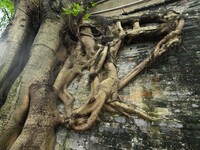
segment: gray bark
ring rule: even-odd
[[[0,149],[22,150],[35,149],[70,149],[95,149],[99,150],[104,149],[157,149],[198,150],[200,146],[199,117],[200,82],[199,77],[199,43],[200,25],[199,20],[200,4],[198,0],[191,1],[187,0],[180,0],[180,1],[160,7],[162,9],[172,9],[183,14],[186,22],[183,32],[183,43],[179,49],[172,50],[148,70],[145,70],[135,81],[131,81],[130,84],[119,92],[119,96],[124,102],[139,106],[143,110],[156,117],[160,117],[160,120],[150,123],[134,115],[129,118],[123,116],[104,113],[99,114],[102,121],[100,124],[86,131],[79,133],[67,130],[63,127],[59,126],[56,131],[56,143],[54,143],[55,137],[55,127],[59,118],[55,105],[56,97],[49,86],[52,86],[51,80],[54,80],[51,75],[57,60],[56,55],[62,42],[62,33],[65,26],[65,22],[54,14],[43,20],[40,28],[31,48],[23,56],[30,55],[25,60],[18,59],[19,55],[24,52],[26,48],[22,48],[24,44],[20,42],[34,37],[29,31],[30,20],[23,21],[24,13],[18,10],[20,15],[13,22],[15,25],[8,30],[6,40],[1,43],[2,49],[2,64],[0,72],[0,91],[3,95],[6,89],[12,84],[5,103],[0,111]],[[119,77],[121,78],[132,68],[133,68],[151,53],[155,44],[151,42],[145,42],[126,46],[119,54],[117,65],[119,69]],[[87,87],[88,79],[87,71],[83,71],[83,75],[80,80],[74,79],[68,89],[75,99],[74,106],[78,107],[85,103],[84,99],[86,99],[89,92]],[[16,74],[9,85],[10,77],[5,77],[18,63],[21,64],[18,70],[23,70],[20,75]],[[3,57],[9,47],[9,43],[11,50],[7,57]],[[58,104],[58,109],[64,112],[62,104]],[[13,38],[14,32],[20,29]],[[157,9],[156,7],[151,9]],[[50,7],[45,8],[50,9]]]
[[[16,80],[9,92],[5,104],[1,107],[0,118],[0,149],[5,149],[11,145],[15,140],[17,138],[23,127],[24,122],[28,112],[29,104],[29,88],[31,84],[39,80],[51,80],[51,75],[53,67],[56,62],[56,51],[58,50],[61,43],[62,34],[61,32],[63,29],[65,23],[62,19],[58,19],[54,18],[53,20],[47,17],[43,22],[36,36],[30,51],[30,57],[25,67],[20,75]]]
[[[1,50],[0,57],[1,62],[0,65],[0,107],[1,107],[5,100],[7,94],[10,89],[11,86],[24,67],[29,57],[29,49],[33,41],[34,36],[33,28],[31,28],[31,24],[30,17],[28,14],[28,8],[24,0],[17,5],[17,6],[15,15],[13,20],[10,22],[1,38],[0,45]]]

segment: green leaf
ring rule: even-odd
[[[97,4],[94,2],[90,2],[92,7],[95,7]]]
[[[72,14],[73,16],[77,16],[79,13],[79,11],[77,9],[73,8]]]
[[[5,28],[14,14],[14,6],[13,2],[12,2],[9,0],[0,0],[0,11],[2,14],[2,16],[0,18],[0,35],[1,33]]]
[[[84,15],[84,19],[86,20],[90,20],[90,13],[89,15],[88,13]]]

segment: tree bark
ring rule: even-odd
[[[17,150],[48,150],[53,149],[55,138],[55,130],[54,128],[56,124],[56,120],[58,116],[58,113],[56,107],[56,95],[52,90],[52,88],[50,84],[45,83],[45,81],[41,81],[43,82],[37,82],[31,85],[30,90],[30,107],[28,115],[22,131],[17,139],[10,149]]]
[[[9,92],[7,98],[6,102],[1,109],[0,116],[0,133],[1,131],[0,140],[0,149],[5,149],[11,146],[21,131],[28,112],[29,104],[29,88],[31,84],[38,80],[51,80],[51,76],[52,70],[55,65],[56,61],[56,53],[59,48],[60,44],[62,40],[62,32],[65,22],[61,19],[54,19],[46,18],[43,22],[36,36],[30,51],[30,57],[25,67],[20,75],[16,80]]]
[[[63,125],[68,129],[80,131],[90,129],[99,119],[100,114],[103,108],[116,113],[121,113],[127,116],[133,113],[148,121],[153,121],[154,119],[144,112],[134,108],[130,105],[121,102],[117,93],[141,72],[165,52],[171,48],[176,44],[180,44],[180,36],[184,21],[179,13],[172,11],[144,14],[137,17],[139,18],[115,18],[112,23],[105,26],[94,21],[85,20],[81,18],[80,21],[72,16],[62,14],[62,7],[72,3],[67,0],[65,4],[58,0],[50,1],[50,0],[36,1],[22,0],[17,3],[17,7],[13,23],[4,34],[4,39],[0,44],[2,51],[0,54],[1,63],[0,64],[0,101],[3,105],[0,111],[0,149],[23,150],[31,149],[44,150],[53,149],[55,138],[55,128],[59,123]],[[132,70],[123,78],[119,80],[116,64],[117,56],[118,52],[125,44],[142,39],[145,40],[155,36],[159,36],[161,40],[159,41],[151,55],[145,59]],[[79,108],[73,110],[72,104],[74,99],[67,89],[70,84],[77,76],[82,74],[83,69],[89,69],[89,82],[91,92],[88,96],[88,102]],[[56,109],[56,100],[60,98],[64,104],[66,113],[63,117]],[[32,34],[33,27],[32,23],[36,23],[39,28],[36,35]],[[60,51],[70,54],[66,59],[66,55],[60,59],[58,57]],[[76,45],[75,48],[70,47],[69,39]],[[34,15],[42,17],[36,21]],[[74,5],[70,5],[69,9],[73,10]],[[34,3],[35,7],[29,7]],[[8,48],[10,51],[6,54]],[[72,26],[75,21],[76,25]]]
[[[0,45],[1,49],[0,58],[1,61],[0,66],[0,107],[1,107],[5,100],[8,92],[9,92],[11,86],[24,67],[29,57],[30,45],[31,47],[35,34],[32,27],[31,26],[31,19],[28,12],[29,11],[25,0],[24,0],[19,2],[16,2],[17,6],[15,15],[13,20],[10,22],[1,38]]]

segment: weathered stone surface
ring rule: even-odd
[[[66,132],[66,129],[60,127],[57,131],[57,149],[88,150],[105,150],[109,149],[114,150],[127,150],[131,149],[138,150],[159,150],[164,149],[173,150],[198,150],[200,147],[200,90],[200,20],[200,1],[196,0],[182,0],[182,1],[160,7],[160,10],[165,9],[173,9],[182,13],[186,21],[186,22],[183,32],[183,39],[180,48],[172,50],[166,54],[158,61],[148,69],[141,74],[125,88],[119,93],[122,100],[139,106],[144,110],[151,114],[161,118],[161,120],[151,123],[148,122],[133,115],[129,118],[117,115],[109,115],[104,112],[100,118],[104,121],[87,132],[76,133],[72,131]],[[149,55],[156,43],[152,43],[146,42],[127,46],[122,50],[120,52],[118,61],[119,75],[121,77],[131,68],[132,68],[145,57]],[[89,93],[87,85],[87,75],[84,75],[81,79],[77,79],[70,85],[69,89],[76,99],[75,103],[77,106],[83,103]],[[60,109],[62,110],[62,106],[60,105]]]

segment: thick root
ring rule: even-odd
[[[76,130],[85,130],[90,128],[94,123],[97,119],[101,111],[103,106],[108,98],[112,95],[114,89],[115,90],[116,90],[118,85],[118,80],[116,72],[116,67],[111,63],[107,63],[106,66],[108,70],[108,77],[99,84],[99,90],[95,96],[89,100],[87,104],[81,107],[73,113],[72,117],[69,122],[68,126],[73,129]],[[78,124],[77,126],[77,122],[78,118],[81,118],[87,116],[88,114],[89,116],[85,123],[81,124],[82,125]]]
[[[154,121],[155,119],[139,109],[131,106],[119,101],[119,99],[116,94],[120,90],[130,82],[134,78],[141,72],[157,59],[165,52],[170,49],[174,46],[180,44],[180,34],[184,24],[184,20],[179,16],[181,15],[172,11],[167,11],[167,12],[151,14],[146,14],[140,15],[138,19],[132,18],[125,20],[128,18],[120,18],[116,19],[116,25],[112,25],[112,29],[115,28],[110,34],[103,36],[95,38],[92,33],[89,27],[96,28],[88,25],[86,26],[82,25],[81,37],[82,43],[86,53],[86,58],[89,58],[88,63],[89,61],[90,66],[88,66],[90,71],[90,80],[91,92],[88,99],[89,99],[87,103],[76,110],[74,110],[70,119],[67,115],[65,122],[66,127],[71,129],[80,131],[89,129],[98,120],[101,110],[106,110],[115,113],[119,112],[129,117],[131,114],[135,114],[140,117],[148,121]],[[132,70],[125,76],[120,80],[118,78],[116,66],[117,54],[126,39],[126,43],[133,41],[137,41],[137,38],[144,38],[144,36],[148,38],[155,36],[164,36],[156,46],[154,50],[150,56],[145,59]],[[94,55],[96,45],[105,43],[103,50],[100,50]],[[67,94],[63,96],[63,92],[62,91],[60,97],[66,101],[71,98],[67,98]],[[58,92],[66,82],[64,83],[60,83]],[[97,42],[105,37],[104,41],[100,43]],[[151,25],[151,23],[156,23],[156,25]],[[93,54],[94,58],[91,58]],[[103,68],[104,72],[101,72]],[[68,80],[67,78],[62,80]]]
[[[158,57],[159,57],[168,50],[175,46],[180,44],[180,34],[184,24],[184,20],[182,19],[180,19],[175,31],[172,31],[168,34],[157,44],[155,49],[149,57],[145,59],[131,71],[121,79],[119,87],[119,89],[121,89],[127,84],[134,78],[142,71],[147,67],[149,67],[151,63],[158,59]]]
[[[65,111],[66,113],[66,117],[71,117],[72,113],[73,102],[74,100],[73,96],[68,92],[66,88],[64,88],[61,92],[60,90],[59,96],[62,101],[64,104]]]

